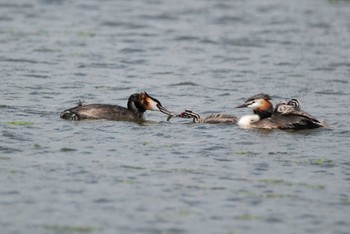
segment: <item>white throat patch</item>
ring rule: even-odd
[[[242,128],[251,128],[253,123],[254,123],[260,120],[260,117],[259,116],[254,114],[255,115],[247,115],[240,118],[237,124]]]
[[[248,106],[248,107],[252,109],[257,109],[262,103],[262,101],[261,100],[257,100],[252,104]]]
[[[157,105],[159,104],[151,99],[149,99],[150,101],[149,106],[149,110],[155,111],[159,111],[159,109]]]

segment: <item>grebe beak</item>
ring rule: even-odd
[[[247,107],[252,103],[245,103],[236,107],[234,108],[242,108]]]
[[[157,106],[160,112],[161,112],[169,116],[174,116],[175,114],[169,111],[160,104],[157,104]]]

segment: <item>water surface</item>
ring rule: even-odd
[[[58,0],[18,1],[0,2],[0,132],[0,226],[3,233],[256,233],[349,233],[350,198],[349,125],[350,30],[349,1],[256,1],[72,1]],[[248,97],[261,92],[270,93],[275,103],[293,97],[299,98],[304,109],[328,123],[329,128],[303,131],[279,131],[243,130],[231,125],[188,124],[189,121],[174,119],[168,122],[162,113],[148,112],[146,123],[99,121],[72,122],[59,119],[60,112],[82,100],[86,103],[113,103],[125,106],[130,93],[145,91],[161,101],[164,106],[175,112],[191,109],[204,115],[214,112],[223,112],[241,116],[251,111],[243,109],[233,109]]]

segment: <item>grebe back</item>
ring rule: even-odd
[[[300,101],[296,99],[292,99],[286,103],[282,102],[282,103],[277,104],[271,118],[273,121],[279,125],[279,128],[288,129],[312,129],[321,127],[325,127],[325,125],[308,113],[302,110],[301,109]]]

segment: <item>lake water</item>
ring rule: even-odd
[[[145,233],[154,234],[215,233],[243,234],[248,233],[350,233],[350,104],[350,1],[312,0],[279,1],[275,0],[229,1],[161,1],[25,0],[8,1],[0,0],[0,7],[0,225],[1,233]],[[328,123],[329,128],[303,131],[279,131],[244,130],[232,125],[189,124],[188,120],[176,119],[166,122],[166,116],[158,112],[148,112],[146,123],[99,121],[70,122],[59,118],[59,113],[82,100],[86,103],[111,103],[125,106],[130,93],[145,91],[161,101],[166,108],[175,112],[191,109],[204,115],[215,112],[229,113],[238,116],[249,114],[251,110],[233,108],[252,95],[263,92],[270,94],[274,103],[294,97],[300,99],[303,109]]]

